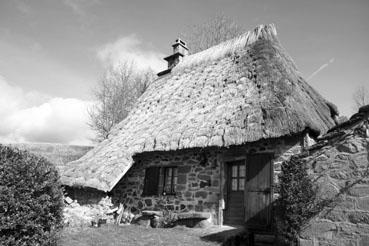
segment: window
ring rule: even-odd
[[[160,167],[148,167],[147,169],[146,167],[145,175],[144,186],[142,195],[144,196],[148,196],[157,195],[159,190],[159,185],[160,171]]]
[[[231,190],[234,191],[243,191],[245,187],[245,166],[242,162],[241,164],[233,164],[231,167]]]
[[[162,194],[164,195],[175,194],[175,186],[177,182],[177,168],[175,167],[165,167],[164,170],[164,177],[163,190]]]
[[[144,186],[142,196],[149,196],[162,194],[163,195],[174,195],[176,190],[177,176],[177,167],[147,167],[145,173]]]

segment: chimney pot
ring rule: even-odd
[[[187,42],[185,42],[179,38],[177,38],[172,46],[173,50],[173,54],[169,56],[164,58],[168,63],[168,69],[158,73],[158,77],[159,76],[169,73],[173,67],[175,67],[181,60],[182,62],[183,57],[188,55],[189,53],[186,43]]]

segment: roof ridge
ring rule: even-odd
[[[215,60],[222,57],[235,52],[235,51],[250,45],[261,39],[271,40],[275,40],[277,33],[275,25],[272,23],[270,24],[257,26],[254,30],[249,31],[235,38],[227,40],[209,48],[205,50],[184,57],[182,61],[176,66],[172,70],[172,72],[176,72],[188,67],[202,63],[211,60]]]

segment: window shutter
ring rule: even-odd
[[[148,167],[147,169],[146,167],[145,175],[144,186],[142,195],[145,196],[158,195],[159,191],[159,183],[160,167]]]

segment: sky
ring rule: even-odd
[[[338,106],[341,115],[351,116],[354,112],[353,93],[360,85],[369,87],[369,0],[191,0],[145,0],[0,0],[0,142],[39,142],[90,145],[94,136],[87,123],[88,119],[87,109],[93,104],[92,91],[107,66],[116,64],[127,59],[134,60],[139,68],[150,67],[156,71],[160,71],[166,67],[162,58],[171,53],[171,45],[180,33],[217,15],[221,14],[229,17],[246,30],[251,30],[258,25],[272,23],[276,25],[279,39],[296,64],[306,80],[323,96]]]

